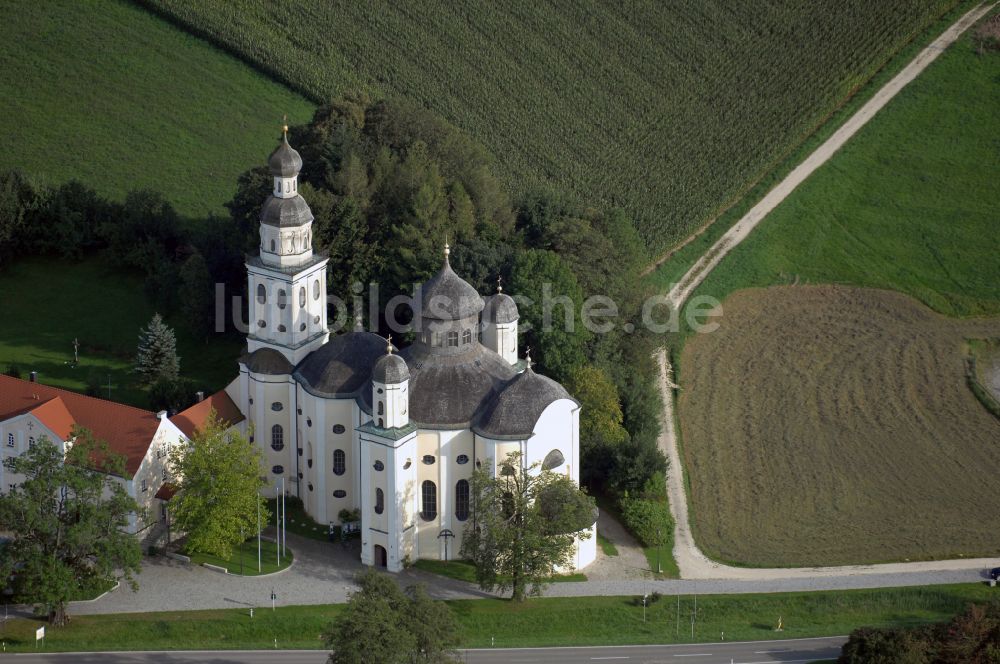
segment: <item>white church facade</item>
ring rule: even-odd
[[[412,345],[399,351],[386,339],[355,325],[355,329],[332,336],[327,328],[326,258],[312,252],[311,210],[296,190],[302,160],[285,137],[268,161],[275,187],[261,210],[259,255],[247,259],[250,327],[247,352],[239,361],[239,376],[225,389],[246,419],[239,424],[251,431],[265,458],[270,495],[283,486],[287,494],[300,497],[308,514],[319,523],[339,523],[341,510],[360,510],[362,562],[396,571],[417,558],[456,558],[464,531],[471,524],[470,481],[475,467],[493,472],[510,451],[520,451],[525,462],[579,480],[579,405],[560,384],[531,370],[530,361],[518,359],[516,303],[502,291],[485,298],[451,269],[446,246],[442,269],[416,293],[418,334]],[[582,569],[596,558],[596,525],[588,539],[577,539],[573,568]]]

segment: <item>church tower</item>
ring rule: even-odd
[[[288,144],[286,125],[281,142],[269,159],[269,168],[274,181],[274,188],[261,210],[259,256],[249,258],[247,262],[250,323],[247,348],[250,353],[262,348],[269,348],[282,354],[293,366],[328,340],[326,296],[326,257],[314,254],[312,247],[312,214],[307,204],[297,191],[297,178],[302,166],[301,156]]]
[[[518,365],[518,323],[519,315],[515,301],[508,295],[502,292],[502,287],[498,278],[497,293],[486,299],[484,310],[481,315],[481,337],[483,345],[495,352],[512,365]]]

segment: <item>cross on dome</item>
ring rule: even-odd
[[[502,293],[502,276],[498,274],[497,281],[497,293]]]
[[[392,355],[393,349],[393,347],[391,341],[391,334],[387,335],[387,346],[386,350],[388,355]]]

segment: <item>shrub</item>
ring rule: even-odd
[[[619,502],[622,516],[626,526],[640,541],[645,546],[656,546],[665,543],[672,532],[673,523],[668,504],[665,500],[625,495]]]

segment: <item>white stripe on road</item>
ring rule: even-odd
[[[698,654],[676,654],[672,656],[677,657],[693,657],[706,656],[710,656],[713,654],[709,653],[700,653]]]
[[[629,656],[606,656],[602,657],[591,657],[590,660],[610,660],[629,659]]]

